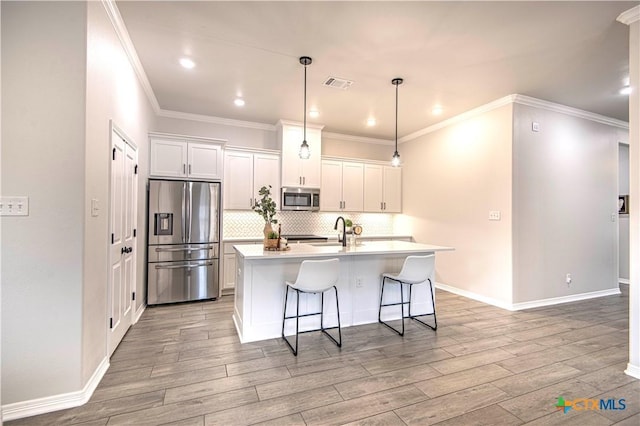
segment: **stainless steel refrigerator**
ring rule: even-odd
[[[220,182],[209,182],[156,180],[150,179],[148,189],[148,246],[147,303],[151,305],[217,298],[219,289],[220,207]]]

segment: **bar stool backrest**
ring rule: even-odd
[[[321,291],[332,287],[337,283],[339,276],[339,258],[323,260],[304,260],[301,264],[296,281],[292,287],[305,291]]]
[[[401,271],[397,277],[398,280],[406,283],[414,284],[424,282],[432,275],[435,264],[435,255],[431,254],[432,255],[416,256],[408,256],[405,260]]]

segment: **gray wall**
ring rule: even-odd
[[[617,180],[619,131],[615,127],[552,111],[516,104],[514,108],[513,170],[514,178],[513,198],[514,280],[513,302],[518,303],[617,288]],[[533,121],[539,122],[541,130],[537,133],[531,130]],[[571,273],[573,281],[569,287],[565,282],[566,273]]]
[[[2,233],[2,376],[3,404],[74,391],[81,388],[81,357],[84,201],[86,21],[87,4],[79,2],[60,3],[2,2],[2,195],[24,195],[29,197],[29,217],[1,217]]]
[[[417,242],[455,247],[455,251],[438,254],[436,264],[436,281],[491,303],[503,306],[510,305],[512,284],[511,255],[511,169],[512,105],[509,104],[456,123],[402,144],[399,149],[403,164],[403,213],[398,219],[398,232],[412,234]],[[488,214],[493,210],[501,212],[501,221],[488,221]]]
[[[630,241],[629,214],[619,215],[619,221],[618,225],[619,229],[619,278],[625,280],[629,281],[629,266],[630,256],[629,258]],[[618,183],[620,195],[629,195],[629,144],[619,144],[618,167]]]

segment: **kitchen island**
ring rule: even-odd
[[[242,343],[280,337],[282,329],[282,319],[286,287],[285,281],[295,282],[302,260],[340,258],[340,273],[337,285],[339,295],[341,327],[377,322],[380,291],[380,280],[382,272],[395,272],[400,270],[407,255],[422,255],[451,250],[454,248],[400,241],[368,241],[352,246],[343,247],[337,243],[303,244],[292,244],[289,251],[264,251],[262,245],[235,245],[237,260],[237,273],[233,319]],[[427,285],[421,285],[414,288],[412,313],[433,313]],[[336,325],[337,319],[333,291],[325,294],[325,326]],[[320,296],[302,294],[300,301],[301,313],[320,311]],[[300,330],[319,328],[319,317],[307,317],[300,320]],[[383,320],[400,318],[400,307],[383,309]],[[399,287],[389,291],[385,287],[385,301],[400,299]],[[295,321],[287,321],[286,335],[293,334],[295,330]],[[295,311],[295,297],[289,297],[289,312]]]

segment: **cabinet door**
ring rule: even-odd
[[[342,174],[342,162],[330,160],[322,160],[322,167],[321,191],[320,204],[320,211],[340,211],[342,208],[342,183],[343,179]]]
[[[222,289],[224,290],[235,289],[236,267],[236,258],[235,254],[225,254],[223,257],[223,278]]]
[[[382,211],[383,193],[383,187],[382,183],[383,179],[383,166],[379,165],[365,164],[364,169],[364,211],[369,212],[378,212]]]
[[[311,129],[307,128],[307,140],[310,147],[310,159],[300,159],[303,182],[302,180],[302,186],[310,188],[321,188],[321,131],[318,129]]]
[[[360,163],[342,162],[342,192],[343,210],[351,212],[362,212],[364,204],[364,165]]]
[[[188,174],[190,178],[205,179],[213,179],[217,180],[222,179],[222,151],[220,146],[215,144],[195,143],[188,143]]]
[[[402,198],[401,173],[402,169],[397,167],[389,167],[385,166],[384,169],[383,192],[383,201],[384,211],[388,213],[397,213],[401,212],[402,208],[401,202]]]
[[[183,141],[176,141],[157,139],[151,139],[150,144],[150,176],[167,177],[187,177],[187,144]]]
[[[235,210],[242,210],[251,209],[253,205],[253,154],[244,152],[227,151],[225,154],[224,189],[224,209]]]
[[[299,147],[302,141],[302,128],[289,126],[283,126],[282,157],[282,186],[290,186],[297,187],[302,186],[301,160],[299,157]]]
[[[267,186],[271,185],[271,196],[276,201],[276,205],[280,206],[280,165],[279,156],[275,155],[257,153],[253,155],[253,183],[252,189],[253,203],[255,204],[256,200],[260,198],[259,191],[262,186]]]

